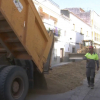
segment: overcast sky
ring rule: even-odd
[[[51,0],[53,1],[57,4],[59,5],[60,9],[71,7],[78,7],[82,8],[87,11],[88,10],[93,10],[98,14],[100,15],[100,0]]]

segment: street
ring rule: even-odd
[[[87,79],[83,80],[83,85],[80,86],[70,91],[64,93],[58,94],[47,95],[35,94],[37,95],[32,94],[28,94],[25,100],[100,100],[100,84],[99,86],[100,82],[100,71],[99,71],[96,76],[95,81],[95,85],[94,89],[89,88],[88,86],[87,88],[87,84],[86,80]]]

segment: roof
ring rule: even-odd
[[[86,24],[91,27],[92,26],[88,24],[83,20],[75,14],[67,9],[63,9],[63,10],[67,10],[76,17],[82,21]]]

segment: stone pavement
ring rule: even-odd
[[[30,94],[28,95],[25,100],[100,100],[100,70],[99,70],[96,75],[95,80],[95,85],[94,89],[92,89],[88,87],[87,86],[86,78],[84,81],[83,79],[83,85],[80,86],[76,88],[75,89],[68,92],[59,94],[47,95],[40,95],[36,94],[38,95]]]

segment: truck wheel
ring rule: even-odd
[[[0,65],[0,72],[7,66],[5,65]]]
[[[28,81],[28,77],[24,69],[20,67],[16,66],[8,66],[4,68],[0,73],[0,100],[24,100],[28,91],[29,85]]]

